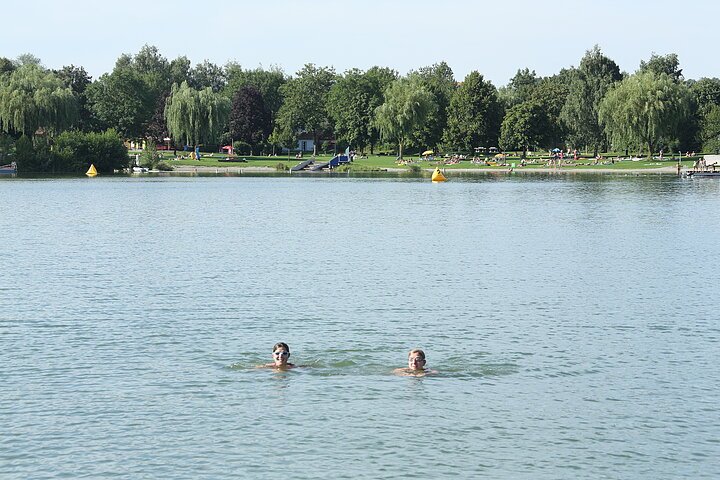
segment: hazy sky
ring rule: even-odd
[[[497,86],[505,85],[518,69],[528,67],[541,76],[551,75],[568,66],[577,66],[585,51],[598,44],[604,53],[618,64],[623,71],[632,72],[653,53],[677,53],[686,78],[720,77],[720,63],[716,52],[719,38],[720,2],[696,0],[622,0],[591,1],[577,0],[507,0],[494,2],[463,0],[251,0],[158,1],[24,0],[4,4],[0,37],[0,56],[14,58],[23,53],[34,53],[49,69],[71,64],[84,67],[94,78],[110,70],[121,53],[136,54],[144,44],[155,45],[168,60],[184,54],[195,64],[206,59],[221,65],[232,59],[247,68],[279,66],[291,75],[306,63],[333,66],[339,73],[353,67],[365,69],[375,65],[391,67],[402,73],[445,60],[459,81],[472,70],[477,70]]]

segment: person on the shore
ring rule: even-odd
[[[290,355],[290,350],[288,345],[283,342],[279,342],[274,345],[272,351],[272,356],[273,362],[268,364],[260,365],[259,364],[258,368],[274,368],[282,370],[293,368],[297,365],[288,362]]]
[[[408,354],[408,368],[398,368],[394,370],[395,374],[406,376],[422,376],[428,374],[437,373],[436,371],[425,368],[426,362],[426,357],[424,351],[420,349],[413,349]]]

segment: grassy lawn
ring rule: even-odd
[[[520,167],[520,157],[508,156],[505,161],[508,166],[495,165],[473,164],[468,159],[452,165],[445,165],[443,161],[432,161],[422,160],[416,156],[405,158],[413,163],[405,165],[397,164],[394,156],[380,156],[376,155],[365,158],[358,158],[350,165],[351,169],[362,171],[382,170],[388,168],[409,170],[412,168],[431,169],[437,166],[448,170],[459,169],[475,169],[480,171],[501,168],[506,168],[514,162],[516,169],[529,170],[543,168],[547,168],[547,158],[530,157],[526,166]],[[262,157],[258,156],[237,156],[236,159],[245,159],[245,162],[226,162],[227,154],[215,153],[211,156],[203,155],[199,161],[188,158],[175,160],[171,152],[160,152],[163,156],[163,160],[172,165],[202,166],[209,167],[262,167],[275,168],[280,162],[288,168],[293,166],[302,161],[291,156]],[[648,159],[617,161],[614,164],[605,159],[606,164],[593,165],[593,160],[589,158],[580,158],[576,165],[563,165],[561,169],[574,170],[633,169],[651,169],[675,166],[678,160],[672,158],[661,161],[654,159]],[[696,157],[683,158],[682,163],[685,168],[691,167]],[[333,155],[317,155],[316,162],[330,161]],[[308,154],[302,160],[307,160],[311,158]],[[131,151],[131,156],[139,152]]]

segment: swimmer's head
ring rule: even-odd
[[[423,370],[426,363],[425,354],[423,350],[419,349],[414,349],[409,352],[408,357],[408,368],[412,370]]]
[[[290,354],[290,350],[288,345],[283,342],[277,342],[273,347],[272,351],[272,355],[273,361],[276,366],[283,366],[287,365]]]

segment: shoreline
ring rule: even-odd
[[[667,174],[678,175],[677,168],[673,165],[656,168],[636,169],[604,168],[588,168],[566,167],[549,168],[547,167],[531,168],[517,167],[512,170],[505,168],[480,168],[465,169],[461,168],[444,170],[446,174],[452,176],[453,173],[468,174],[499,173],[543,173],[566,174],[582,173],[607,174]],[[222,174],[233,173],[237,174],[250,173],[284,173],[291,175],[289,171],[279,171],[273,167],[251,166],[216,167],[206,166],[177,165],[172,172],[151,172],[155,173],[213,173]],[[388,168],[377,171],[359,171],[356,173],[412,173],[408,170],[401,168]],[[335,172],[330,169],[311,173],[324,175]],[[420,172],[431,174],[436,168],[424,168]],[[297,172],[301,173],[310,173],[312,172]]]

